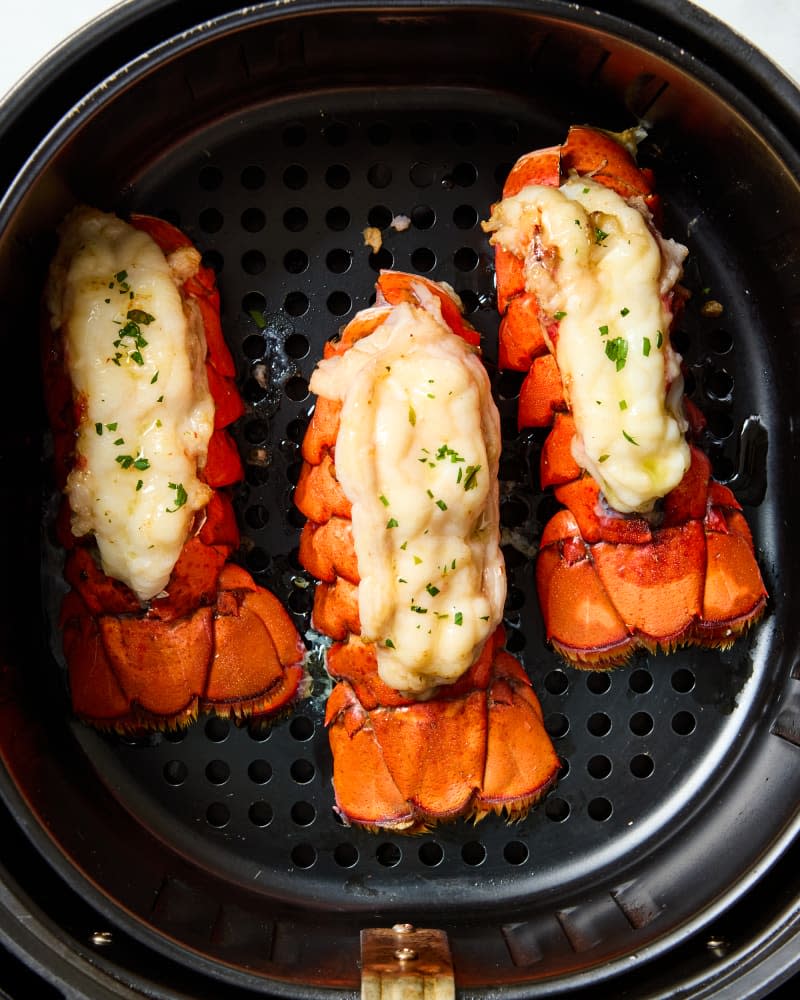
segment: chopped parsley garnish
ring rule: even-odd
[[[656,346],[659,350],[662,346],[663,342],[663,336],[662,331],[658,330],[657,333]]]
[[[159,375],[159,371],[157,369],[155,373],[151,379],[150,383],[151,385],[156,383],[158,379]]]
[[[137,324],[148,325],[155,320],[154,316],[140,309],[132,309],[127,312],[126,318]]]
[[[623,430],[622,433],[626,440],[632,444],[638,447],[638,442],[632,437]]]
[[[95,424],[95,429],[97,436],[101,436],[103,432],[103,428],[102,423],[99,422]]]
[[[390,518],[386,524],[386,529],[390,529],[398,527],[398,521],[394,518]]]
[[[567,311],[560,310],[555,313],[553,318],[558,321],[562,320],[563,318],[567,316]]]
[[[114,422],[105,425],[107,430],[112,431],[116,431],[118,426],[118,422]]]
[[[458,452],[450,448],[447,444],[443,444],[436,452],[436,459],[440,461],[447,457],[450,457],[451,463],[455,463],[464,462],[465,460]]]
[[[119,446],[125,443],[124,438],[120,437],[121,438],[118,438],[113,442],[115,446]]]
[[[143,457],[134,458],[132,455],[124,454],[116,456],[115,461],[120,465],[122,469],[126,470],[130,468],[134,468],[139,471],[144,471],[151,467],[149,460]]]
[[[619,371],[623,369],[627,360],[628,344],[624,338],[616,337],[606,342],[605,347],[606,356],[616,365],[616,370]]]
[[[261,330],[265,329],[267,324],[264,314],[260,310],[254,309],[249,310],[249,314],[255,323],[257,327]]]
[[[380,495],[379,499],[382,504],[386,507],[390,506],[389,505],[389,502],[385,495]]]
[[[477,475],[481,467],[480,465],[472,465],[466,467],[463,486],[464,490],[468,491],[477,487]]]
[[[416,555],[413,556],[413,557],[415,565],[418,565],[422,563],[422,558]]]
[[[410,609],[413,612],[420,614],[426,614],[428,611],[428,609],[415,604],[411,604]]]
[[[444,500],[440,499],[436,500],[436,505],[441,511],[447,510],[447,506]]]
[[[426,586],[427,592],[433,597],[440,593],[439,588],[429,582]]]
[[[623,307],[620,311],[620,316],[624,317],[628,315],[630,311],[627,307]]]
[[[642,348],[644,357],[648,357],[650,353],[651,347],[651,343],[649,338],[645,336],[643,339],[643,346]]]
[[[604,454],[599,457],[598,462],[602,463],[608,460],[609,456],[609,454]]]
[[[598,328],[601,335],[601,336],[605,336],[608,335],[609,330],[608,325],[604,324]]]
[[[622,411],[627,410],[628,403],[624,399],[619,401],[619,409]]]
[[[409,406],[408,414],[408,418],[409,422],[412,426],[416,426],[416,413],[413,406]]]
[[[175,490],[176,493],[174,501],[175,506],[166,508],[167,512],[175,512],[186,503],[188,499],[188,495],[182,483],[168,483],[169,488]]]
[[[609,234],[601,229],[596,227],[595,230],[595,244],[600,245],[607,238]]]
[[[457,611],[454,616],[454,623],[460,627],[463,623],[463,615],[461,611]]]
[[[396,648],[394,643],[391,638],[387,637],[384,641],[384,646],[387,648],[391,649],[395,649]]]
[[[137,482],[136,486],[136,490],[137,492],[141,490],[143,486],[143,480],[139,479]]]

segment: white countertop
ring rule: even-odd
[[[20,0],[3,13],[0,41],[0,96],[4,95],[15,83],[35,67],[36,63],[69,36],[99,14],[117,5],[106,0]],[[800,14],[796,0],[703,0],[697,4],[726,23],[760,49],[796,81],[800,81]],[[12,5],[6,0],[6,8]],[[137,0],[125,0],[133,4]]]

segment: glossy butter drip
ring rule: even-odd
[[[672,317],[665,298],[678,279],[686,249],[655,234],[644,205],[630,204],[605,186],[576,176],[558,188],[531,185],[497,205],[486,228],[495,232],[491,240],[525,259],[526,290],[536,294],[546,319],[557,326],[554,350],[577,431],[573,446],[574,458],[596,478],[609,504],[620,512],[646,512],[681,481],[690,461],[681,402],[680,358],[670,347],[669,330]]]
[[[75,462],[66,487],[72,512],[72,532],[79,537],[91,532],[96,539],[104,572],[128,585],[143,602],[164,590],[197,512],[207,505],[211,490],[197,478],[197,467],[204,464],[215,415],[203,367],[206,349],[201,324],[187,317],[168,261],[150,237],[111,215],[80,208],[69,216],[62,231],[60,247],[51,272],[47,295],[53,329],[60,329],[78,417]],[[186,252],[179,252],[185,268]]]
[[[344,401],[335,453],[337,476],[352,505],[353,532],[360,576],[359,607],[363,636],[376,643],[380,677],[394,688],[419,694],[458,678],[475,661],[485,641],[501,622],[506,589],[504,565],[500,550],[497,474],[500,445],[499,421],[485,369],[473,350],[442,322],[437,300],[418,288],[426,308],[403,304],[393,307],[376,331],[343,354],[320,363],[310,383],[315,393]]]

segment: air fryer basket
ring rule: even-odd
[[[4,846],[3,938],[50,977],[90,996],[127,995],[125,983],[156,996],[345,996],[358,988],[358,930],[403,921],[447,929],[463,996],[580,996],[711,995],[738,978],[736,997],[780,980],[797,960],[800,697],[798,690],[798,357],[800,260],[798,168],[796,90],[716,25],[691,28],[687,4],[431,3],[195,6],[150,2],[96,27],[96,51],[72,52],[75,68],[97,84],[49,131],[31,139],[31,157],[9,187],[1,217],[2,354],[11,385],[2,414],[3,646],[0,699]],[[248,473],[235,498],[244,540],[238,559],[288,605],[302,633],[308,631],[312,584],[295,559],[300,522],[291,502],[302,436],[313,404],[307,383],[325,340],[371,298],[378,268],[398,267],[452,283],[480,332],[504,428],[501,499],[509,583],[507,643],[530,672],[563,765],[558,787],[523,823],[456,823],[415,839],[343,827],[332,811],[331,762],[322,720],[327,687],[317,648],[314,692],[272,728],[205,717],[181,732],[131,740],[99,735],[70,719],[57,635],[58,564],[47,534],[50,486],[36,344],[38,300],[58,221],[76,200],[117,211],[145,210],[180,224],[219,273],[225,328],[248,409],[236,431]],[[771,599],[765,620],[728,652],[690,649],[668,656],[639,655],[625,668],[602,674],[567,668],[545,646],[524,540],[535,542],[554,505],[538,488],[539,433],[516,433],[517,376],[495,371],[497,322],[491,253],[480,224],[520,152],[561,141],[573,121],[615,129],[646,123],[640,161],[653,167],[665,204],[665,231],[691,248],[685,282],[693,294],[674,339],[686,360],[689,393],[709,417],[705,443],[716,473],[743,501]],[[31,948],[15,926],[22,910],[53,940],[50,959]],[[362,240],[365,226],[380,227],[384,246],[375,254]],[[704,315],[709,298],[723,304],[721,317]],[[108,68],[110,40],[125,60]],[[91,79],[90,57],[111,74]]]

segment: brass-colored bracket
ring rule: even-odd
[[[361,1000],[455,1000],[455,988],[449,942],[445,932],[433,929],[417,929],[409,924],[396,924],[391,928],[374,928],[361,930]]]

